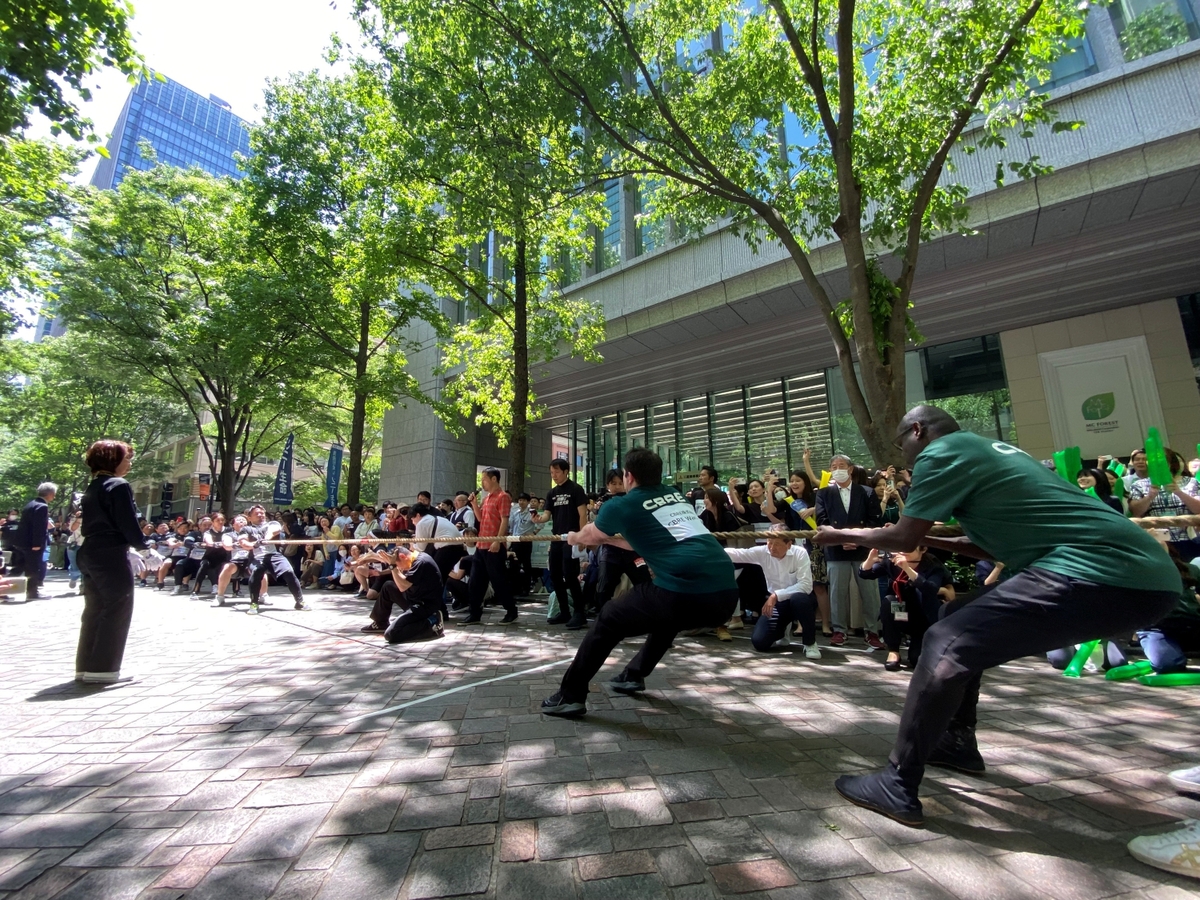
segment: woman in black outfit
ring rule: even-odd
[[[887,671],[899,671],[901,667],[900,654],[902,633],[907,633],[910,638],[908,664],[910,668],[915,668],[921,652],[924,635],[930,626],[938,621],[940,606],[954,598],[951,576],[936,557],[927,553],[923,546],[907,553],[894,553],[884,558],[873,548],[860,566],[864,575],[887,580],[886,591],[881,587],[881,603],[880,610],[881,634],[888,651],[884,667]]]
[[[129,444],[103,439],[93,444],[86,453],[85,460],[94,477],[81,499],[83,541],[78,550],[77,563],[82,575],[82,592],[85,603],[76,660],[76,681],[95,684],[109,684],[118,682],[133,610],[134,579],[128,558],[129,548],[143,549],[146,544],[137,520],[137,511],[129,483],[123,477],[130,469],[134,454]]]
[[[1097,468],[1083,468],[1077,477],[1077,483],[1085,491],[1089,488],[1093,489],[1095,496],[1119,514],[1124,515],[1124,509],[1120,500],[1113,496],[1111,483],[1105,471]]]

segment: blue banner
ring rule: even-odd
[[[336,508],[338,504],[338,497],[343,454],[343,449],[341,445],[334,444],[330,446],[330,451],[326,469],[326,508]]]
[[[279,461],[277,474],[273,494],[273,503],[279,505],[288,505],[292,503],[294,497],[293,488],[293,464],[294,434],[289,434]]]

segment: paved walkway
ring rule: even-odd
[[[846,805],[831,787],[836,774],[877,767],[885,761],[908,676],[883,672],[880,656],[831,647],[817,664],[790,653],[755,655],[746,641],[680,638],[640,698],[611,697],[595,686],[587,719],[571,722],[541,717],[536,705],[553,690],[579,637],[544,625],[544,608],[526,604],[518,627],[452,630],[440,641],[394,649],[356,630],[366,621],[364,601],[315,593],[313,613],[297,613],[276,589],[274,610],[256,618],[140,589],[125,669],[137,683],[97,690],[71,683],[80,598],[0,605],[0,898],[41,900],[431,898],[465,895],[543,900],[621,898],[880,898],[1143,898],[1159,900],[1196,895],[1197,884],[1143,866],[1126,855],[1127,838],[1200,813],[1200,803],[1173,794],[1164,772],[1200,761],[1200,690],[1113,685],[1095,676],[1071,682],[1030,659],[986,678],[980,739],[991,772],[985,779],[932,773],[924,786],[929,828],[914,831]]]

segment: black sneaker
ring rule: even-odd
[[[565,630],[580,630],[588,628],[588,621],[586,617],[580,616],[574,616],[566,623]]]
[[[584,716],[587,710],[584,703],[567,701],[563,699],[561,689],[543,701],[541,705],[541,712],[548,715],[567,718],[574,718]]]
[[[941,737],[927,760],[927,765],[953,770],[967,774],[978,775],[986,773],[986,765],[978,749],[973,728],[951,726]]]
[[[458,627],[465,627],[482,625],[482,621],[481,617],[470,617],[457,622]]]
[[[296,600],[294,604],[294,609],[298,611],[310,611],[311,608],[302,597],[300,600]]]
[[[547,625],[564,625],[571,621],[571,616],[564,612],[560,612],[559,614],[547,620]]]
[[[515,623],[518,617],[518,611],[514,609],[507,613],[500,621],[499,624],[506,625]]]
[[[860,776],[841,776],[835,782],[835,790],[853,804],[885,816],[909,827],[919,828],[924,826],[923,810],[915,788],[905,783],[900,774],[893,766],[889,765],[885,770]]]
[[[386,628],[373,621],[371,623],[361,628],[359,632],[371,634],[381,634],[385,632]]]
[[[645,687],[644,681],[631,678],[623,671],[611,680],[606,682],[607,686],[620,693],[631,694],[644,691]]]

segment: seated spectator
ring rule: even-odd
[[[812,594],[812,574],[807,552],[802,546],[796,546],[791,538],[770,535],[772,531],[779,532],[787,531],[784,525],[774,525],[768,531],[767,544],[746,548],[726,548],[725,552],[734,563],[760,568],[765,582],[766,590],[756,608],[759,614],[752,637],[752,645],[760,652],[768,652],[778,641],[787,639],[789,629],[793,622],[799,622],[806,658],[821,659],[820,650],[816,647],[815,600]],[[742,602],[744,608],[748,601],[743,593]]]
[[[1095,496],[1119,514],[1124,514],[1124,508],[1120,500],[1113,496],[1112,489],[1108,471],[1094,468],[1085,468],[1078,474],[1077,481],[1080,488],[1085,490],[1092,489]]]
[[[723,533],[739,531],[741,524],[731,508],[725,492],[716,487],[709,487],[703,493],[703,500],[704,510],[700,514],[701,521],[710,533],[716,532]],[[726,541],[718,539],[718,543],[726,547]]]
[[[1185,671],[1189,654],[1200,652],[1200,608],[1195,591],[1197,583],[1200,579],[1200,571],[1193,565],[1180,563],[1177,556],[1173,556],[1184,580],[1184,588],[1175,609],[1151,628],[1137,633],[1142,650],[1157,673]]]
[[[906,553],[883,554],[872,548],[861,565],[862,574],[889,585],[881,598],[880,613],[883,640],[888,651],[884,666],[887,671],[899,671],[900,666],[901,635],[909,635],[908,668],[915,668],[921,652],[924,635],[930,626],[937,622],[941,605],[955,598],[950,574],[935,556],[927,554],[925,546]]]
[[[1163,490],[1151,484],[1149,477],[1143,477],[1134,482],[1129,492],[1129,513],[1134,518],[1192,515],[1200,515],[1200,488],[1195,479],[1186,473],[1183,458],[1173,450],[1166,449],[1166,455],[1173,480],[1172,484]],[[1175,549],[1181,559],[1190,560],[1200,555],[1200,542],[1189,539],[1187,527],[1173,527],[1168,529],[1168,545]]]

